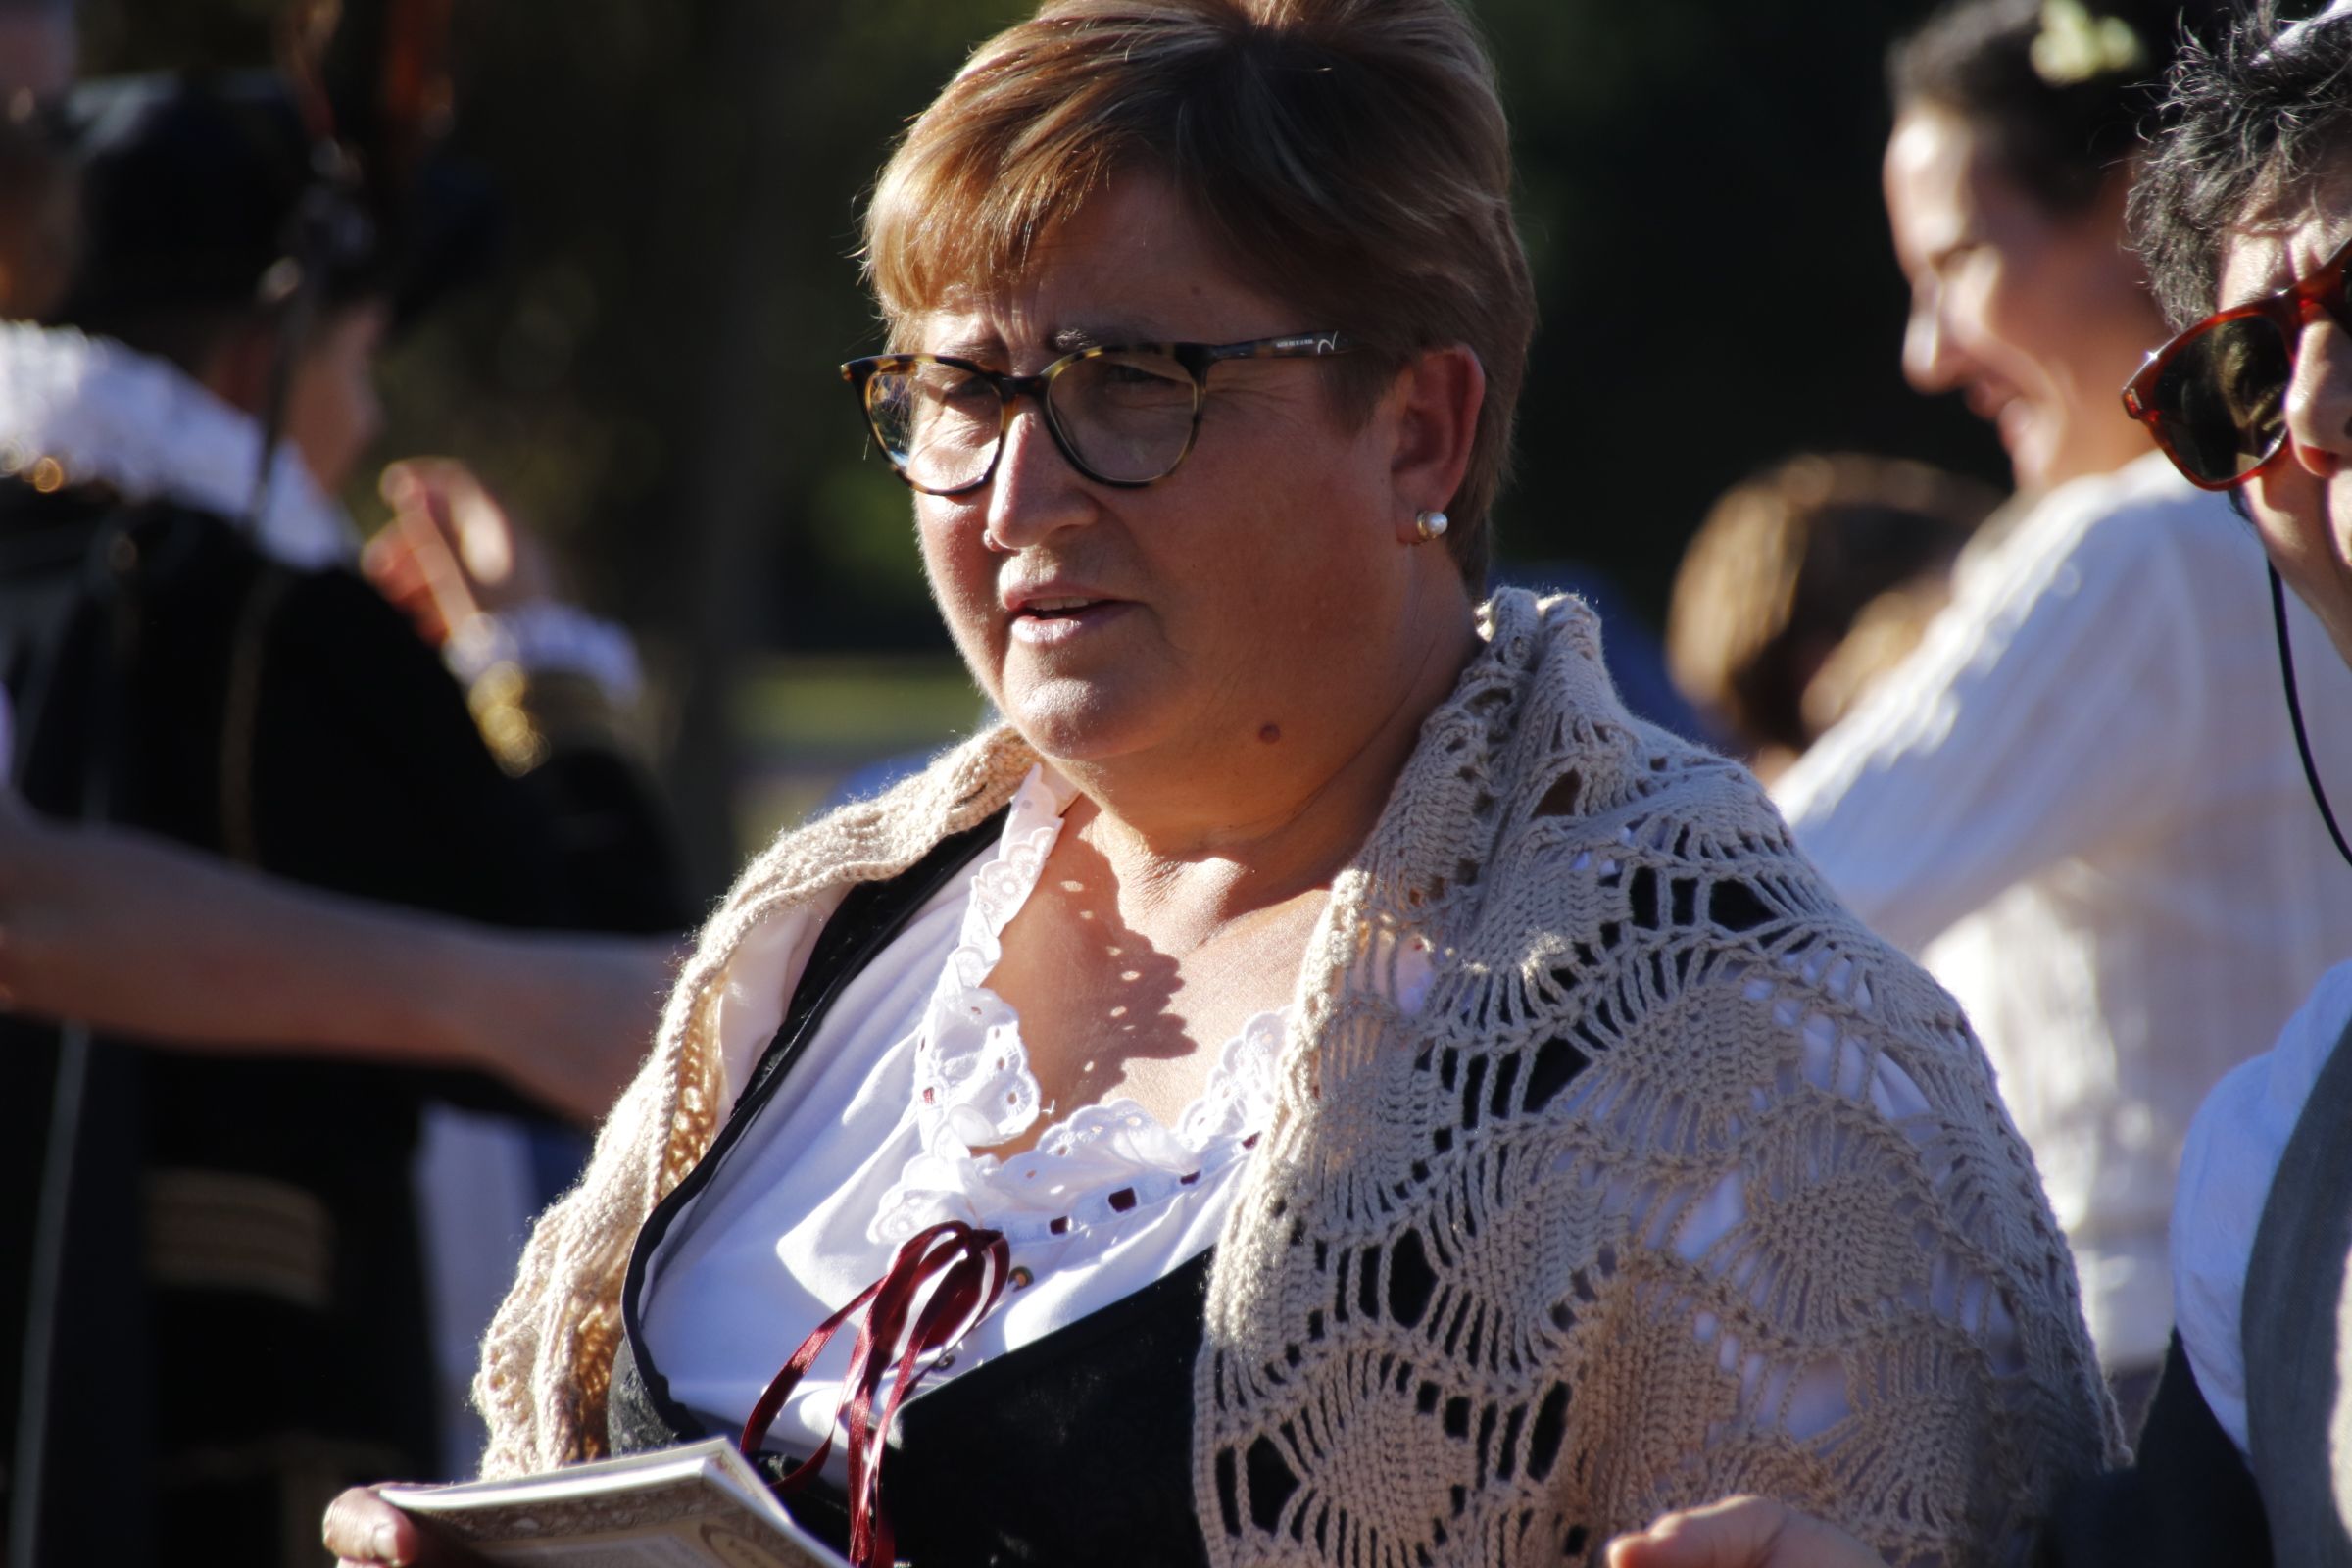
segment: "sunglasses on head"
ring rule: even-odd
[[[2347,307],[2345,285],[2350,240],[2313,273],[2277,292],[2216,314],[2186,329],[2149,357],[2122,393],[2126,413],[2148,427],[2159,446],[2190,483],[2211,490],[2227,489],[2268,466],[2286,445],[2285,404],[2301,331],[2322,313],[2352,333],[2352,310]]]

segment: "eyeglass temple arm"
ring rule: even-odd
[[[1323,332],[1288,336],[1210,348],[1203,357],[1210,363],[1255,358],[1316,357],[1346,353],[1357,346],[1348,337],[1337,332]]]

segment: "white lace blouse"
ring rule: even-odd
[[[652,1358],[676,1400],[718,1430],[736,1430],[801,1338],[886,1271],[901,1241],[947,1218],[1003,1231],[1011,1246],[1014,1283],[1000,1307],[930,1372],[931,1383],[1039,1339],[1165,1276],[1212,1246],[1268,1108],[1285,1015],[1260,1012],[1220,1053],[1205,1090],[1171,1129],[1128,1099],[1083,1107],[1052,1124],[1030,1152],[1005,1159],[975,1152],[1018,1136],[1046,1114],[1012,1008],[987,988],[1005,928],[1033,891],[1073,796],[1053,774],[1034,769],[1014,799],[1001,841],[931,900],[836,1000],[755,1134],[650,1258],[640,1325]],[[772,1431],[771,1447],[807,1454],[832,1430],[853,1336],[842,1334],[795,1391]]]

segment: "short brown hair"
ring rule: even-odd
[[[1511,208],[1507,127],[1487,52],[1452,0],[1052,0],[1034,17],[986,41],[907,132],[883,172],[865,217],[866,272],[894,327],[962,285],[994,291],[1021,275],[1033,240],[1117,172],[1144,169],[1169,181],[1243,280],[1312,314],[1306,328],[1344,331],[1371,348],[1333,366],[1342,414],[1361,420],[1397,368],[1418,351],[1461,342],[1479,355],[1488,386],[1468,471],[1450,505],[1447,544],[1475,591],[1489,559],[1489,515],[1508,465],[1511,425],[1534,323],[1533,289]]]

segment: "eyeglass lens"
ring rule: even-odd
[[[2284,437],[2284,400],[2293,372],[2292,348],[2277,321],[2251,315],[2224,321],[2182,343],[2159,377],[2150,401],[2163,434],[2179,461],[2198,478],[2218,483],[2244,476],[2278,450]]]
[[[1047,412],[1064,448],[1093,478],[1140,484],[1163,477],[1183,460],[1191,441],[1199,400],[1199,383],[1173,356],[1148,351],[1115,351],[1066,362],[1046,385]],[[920,488],[938,492],[956,491],[977,483],[989,473],[1005,423],[1001,391],[990,379],[949,364],[921,363],[908,369],[876,371],[867,383],[867,407],[879,441],[893,462]]]

